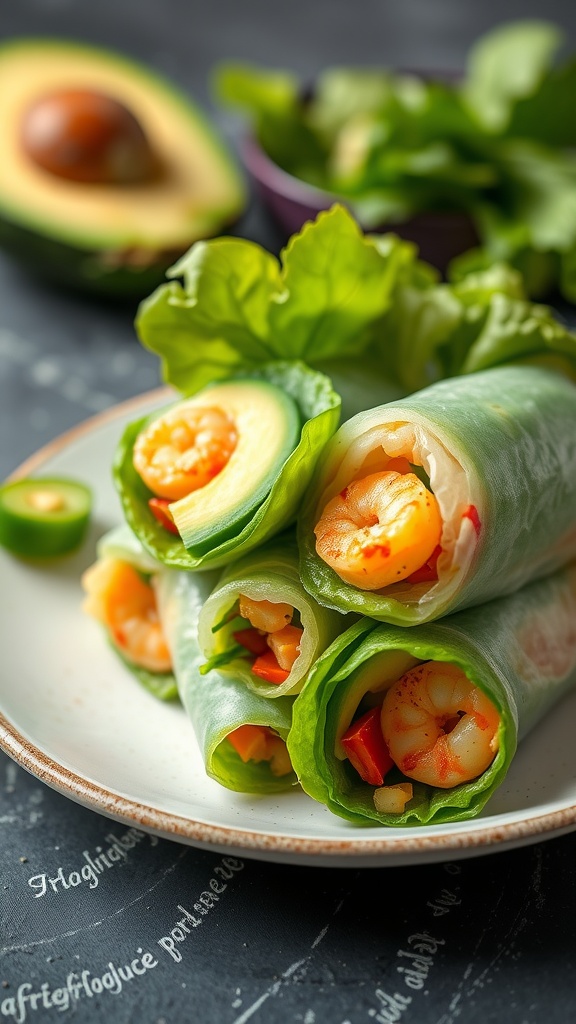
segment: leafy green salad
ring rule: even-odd
[[[568,300],[576,301],[576,125],[573,108],[576,80],[576,57],[557,59],[565,41],[561,29],[545,21],[531,20],[501,25],[474,43],[461,76],[423,75],[379,69],[336,67],[322,71],[310,86],[291,73],[232,63],[222,64],[216,72],[215,89],[221,101],[242,108],[252,119],[255,135],[267,155],[287,173],[343,199],[366,228],[397,225],[424,211],[459,211],[471,218],[480,244],[453,263],[451,274],[457,279],[472,269],[486,269],[495,261],[507,261],[522,271],[529,295],[540,296],[556,286]]]

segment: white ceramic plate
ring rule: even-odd
[[[93,560],[96,537],[120,521],[120,507],[111,482],[111,456],[125,423],[166,402],[165,390],[136,399],[92,420],[48,446],[21,467],[18,476],[33,473],[69,475],[92,484],[95,500],[92,532],[80,553],[42,566],[17,560],[0,550],[0,643],[3,667],[0,702],[0,745],[22,766],[66,796],[105,815],[185,843],[262,859],[323,865],[380,866],[453,859],[532,843],[576,829],[576,748],[573,723],[576,719],[576,692],[564,700],[522,745],[506,780],[480,817],[471,822],[421,828],[358,828],[338,818],[299,791],[259,798],[235,795],[206,778],[190,724],[180,706],[162,704],[142,690],[110,651],[97,624],[81,613],[80,572]]]

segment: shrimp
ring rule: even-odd
[[[289,674],[300,653],[303,629],[291,625],[295,609],[287,603],[254,600],[244,595],[239,595],[239,611],[241,616],[249,621],[252,629],[257,631],[263,645],[262,651],[253,646],[252,641],[248,646],[253,653],[262,655],[268,647],[272,652],[279,667],[285,675]],[[254,663],[253,671],[269,681],[279,681],[270,679],[270,671],[274,672],[274,666],[270,666],[268,659],[259,659]],[[244,632],[233,634],[242,645],[247,646]]]
[[[462,670],[453,664],[432,661],[422,663],[411,669],[387,691],[382,707],[381,720],[382,731],[393,760],[406,776],[438,788],[450,788],[480,776],[491,764],[498,750],[498,729],[500,721],[498,711],[486,695],[468,679]]]
[[[340,494],[328,501],[314,529],[317,553],[344,581],[363,590],[377,590],[407,578],[426,563],[440,543],[442,522],[437,500],[415,474],[385,470],[351,482]]]
[[[171,658],[158,617],[155,594],[152,586],[144,581],[132,566],[115,558],[107,557],[99,560],[83,574],[82,583],[86,596],[82,609],[103,624],[109,631],[114,642],[125,657],[136,665],[152,672],[166,672],[171,670]]]
[[[292,605],[279,602],[270,602],[266,600],[253,600],[244,595],[239,595],[239,612],[242,617],[248,620],[253,627],[265,633],[273,633],[282,629],[291,623],[294,612]]]
[[[176,501],[209,483],[227,464],[237,444],[238,434],[233,420],[220,408],[189,403],[181,403],[155,420],[138,435],[133,449],[133,464],[138,474],[150,490],[158,497]]]

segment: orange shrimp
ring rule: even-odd
[[[111,557],[100,559],[83,574],[82,584],[86,594],[82,609],[103,624],[109,632],[114,642],[129,661],[152,672],[166,672],[171,670],[171,658],[158,616],[155,594],[152,586],[144,581],[131,565]]]
[[[176,501],[209,483],[227,464],[237,444],[238,436],[234,422],[221,408],[183,402],[156,419],[137,436],[133,452],[133,463],[136,470],[149,489],[158,497]]]
[[[501,716],[488,697],[472,683],[460,668],[452,664],[431,661],[422,663],[409,670],[386,693],[381,712],[382,731],[393,760],[406,776],[438,788],[450,788],[480,776],[491,764],[498,750],[498,730]]]
[[[300,653],[300,647],[304,629],[290,625],[295,610],[291,605],[281,602],[272,602],[265,600],[255,600],[243,595],[239,595],[239,611],[241,616],[249,621],[251,626],[261,634],[263,639],[274,655],[280,668],[289,674]]]
[[[340,494],[328,501],[314,529],[317,553],[345,582],[364,590],[377,590],[405,579],[426,563],[439,544],[442,530],[442,522],[437,500],[415,474],[387,470],[370,474],[349,484]]]
[[[248,620],[253,627],[265,633],[275,633],[291,623],[294,612],[293,607],[289,604],[264,600],[254,600],[244,595],[239,595],[239,612],[242,617]]]

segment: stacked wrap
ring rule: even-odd
[[[306,792],[355,824],[416,825],[458,821],[475,816],[504,779],[519,740],[539,721],[552,704],[576,683],[576,569],[575,565],[524,588],[515,594],[450,616],[436,622],[405,629],[364,618],[339,637],[318,661],[294,707],[293,722],[288,744],[293,765]],[[500,713],[499,749],[490,767],[479,777],[450,789],[436,789],[414,782],[414,796],[402,814],[382,815],[375,810],[372,787],[363,782],[348,761],[337,757],[337,743],[363,693],[384,691],[416,660],[454,663],[489,697]],[[355,691],[352,707],[349,697]]]
[[[281,791],[293,785],[297,780],[293,773],[277,777],[272,774],[268,761],[244,763],[227,739],[229,734],[246,724],[263,726],[274,730],[283,740],[287,739],[291,724],[293,699],[285,696],[271,701],[252,691],[232,673],[225,673],[213,670],[202,676],[200,669],[206,660],[198,644],[198,619],[204,602],[208,597],[216,579],[213,573],[194,574],[164,570],[160,573],[157,588],[160,616],[172,654],[174,670],[181,701],[192,723],[207,774],[228,789],[249,793],[267,793]]]
[[[313,664],[347,623],[342,616],[321,607],[307,594],[299,580],[297,550],[292,537],[287,536],[236,562],[217,580],[215,573],[191,574],[164,569],[159,573],[157,589],[160,616],[171,652],[180,697],[193,725],[208,775],[228,788],[244,792],[271,792],[288,788],[297,781],[295,774],[274,776],[267,762],[244,762],[226,739],[231,732],[246,724],[268,727],[286,741],[290,729],[294,696]],[[299,656],[286,682],[279,685],[266,684],[251,673],[249,659],[238,654],[223,668],[206,670],[206,663],[217,648],[223,630],[216,627],[228,617],[240,594],[258,601],[270,600],[291,605],[297,612],[304,631]]]
[[[549,574],[576,556],[576,387],[557,373],[533,367],[509,366],[443,381],[399,401],[360,413],[343,425],[327,445],[322,458],[322,468],[309,493],[299,526],[302,580],[309,592],[330,607],[405,626],[433,620],[454,611],[514,592],[533,579]],[[363,464],[378,453],[383,457],[405,456],[426,471],[441,512],[443,524],[437,583],[398,582],[378,591],[363,591],[343,581],[316,553],[313,529],[326,503],[362,473]]]

